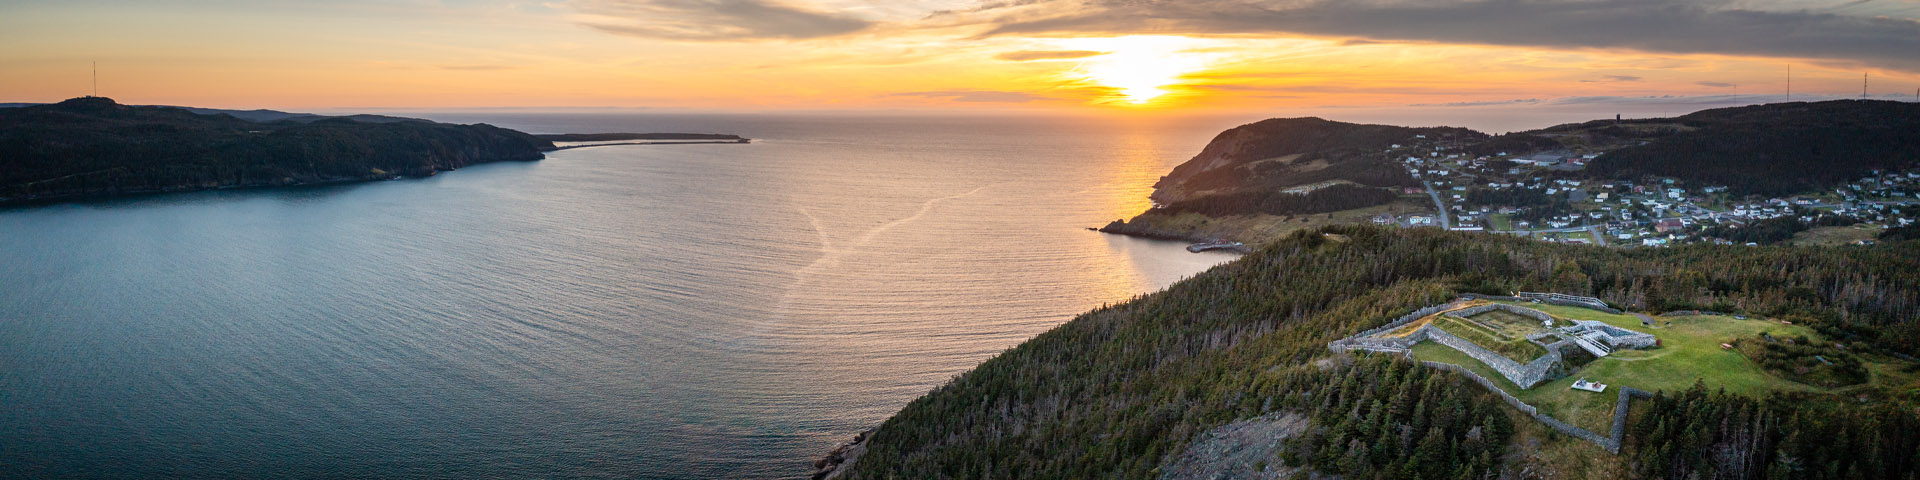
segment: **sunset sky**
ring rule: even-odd
[[[48,102],[89,94],[89,62],[99,62],[101,94],[128,103],[288,109],[522,107],[607,107],[681,110],[1002,109],[1129,110],[1377,107],[1627,101],[1637,97],[1781,98],[1791,65],[1796,98],[1859,97],[1862,73],[1869,74],[1874,96],[1911,100],[1920,82],[1920,0],[1701,0],[1272,1],[1220,0],[560,0],[544,2],[476,0],[297,1],[14,1],[0,5],[0,102]]]

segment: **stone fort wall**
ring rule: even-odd
[[[1547,380],[1553,369],[1563,358],[1557,349],[1549,349],[1548,353],[1524,365],[1488,349],[1429,325],[1423,328],[1428,339],[1462,352],[1492,368],[1520,388],[1525,389]]]
[[[1495,303],[1462,309],[1448,314],[1461,317],[1469,317],[1495,310],[1501,310],[1528,317],[1538,321],[1552,320],[1553,316],[1537,310],[1505,304],[1499,304]]]

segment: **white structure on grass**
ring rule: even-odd
[[[1599,321],[1581,320],[1572,320],[1573,325],[1557,330],[1565,336],[1572,339],[1576,345],[1598,357],[1606,357],[1619,348],[1647,348],[1657,345],[1657,339],[1652,335],[1612,326]]]
[[[1607,385],[1589,381],[1583,378],[1580,378],[1570,386],[1573,389],[1595,392],[1603,392],[1607,387]]]

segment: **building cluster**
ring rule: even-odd
[[[1380,215],[1373,222],[1411,227],[1428,226],[1533,236],[1547,241],[1656,247],[1689,242],[1737,243],[1708,233],[1742,229],[1756,222],[1791,217],[1807,225],[1826,223],[1865,224],[1868,229],[1905,226],[1920,218],[1920,172],[1878,172],[1833,190],[1778,198],[1737,197],[1724,185],[1688,185],[1671,178],[1592,180],[1573,173],[1583,169],[1599,152],[1550,152],[1515,155],[1504,153],[1473,155],[1458,152],[1436,142],[1394,146],[1387,150],[1423,188],[1408,188],[1404,193],[1429,195],[1440,214]]]

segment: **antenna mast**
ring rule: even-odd
[[[93,61],[92,64],[93,65],[92,72],[92,97],[98,97],[97,80],[97,61]]]
[[[1863,84],[1862,99],[1868,98],[1868,73],[1863,71]]]
[[[1786,96],[1786,101],[1791,102],[1791,67],[1790,63],[1787,67]]]

